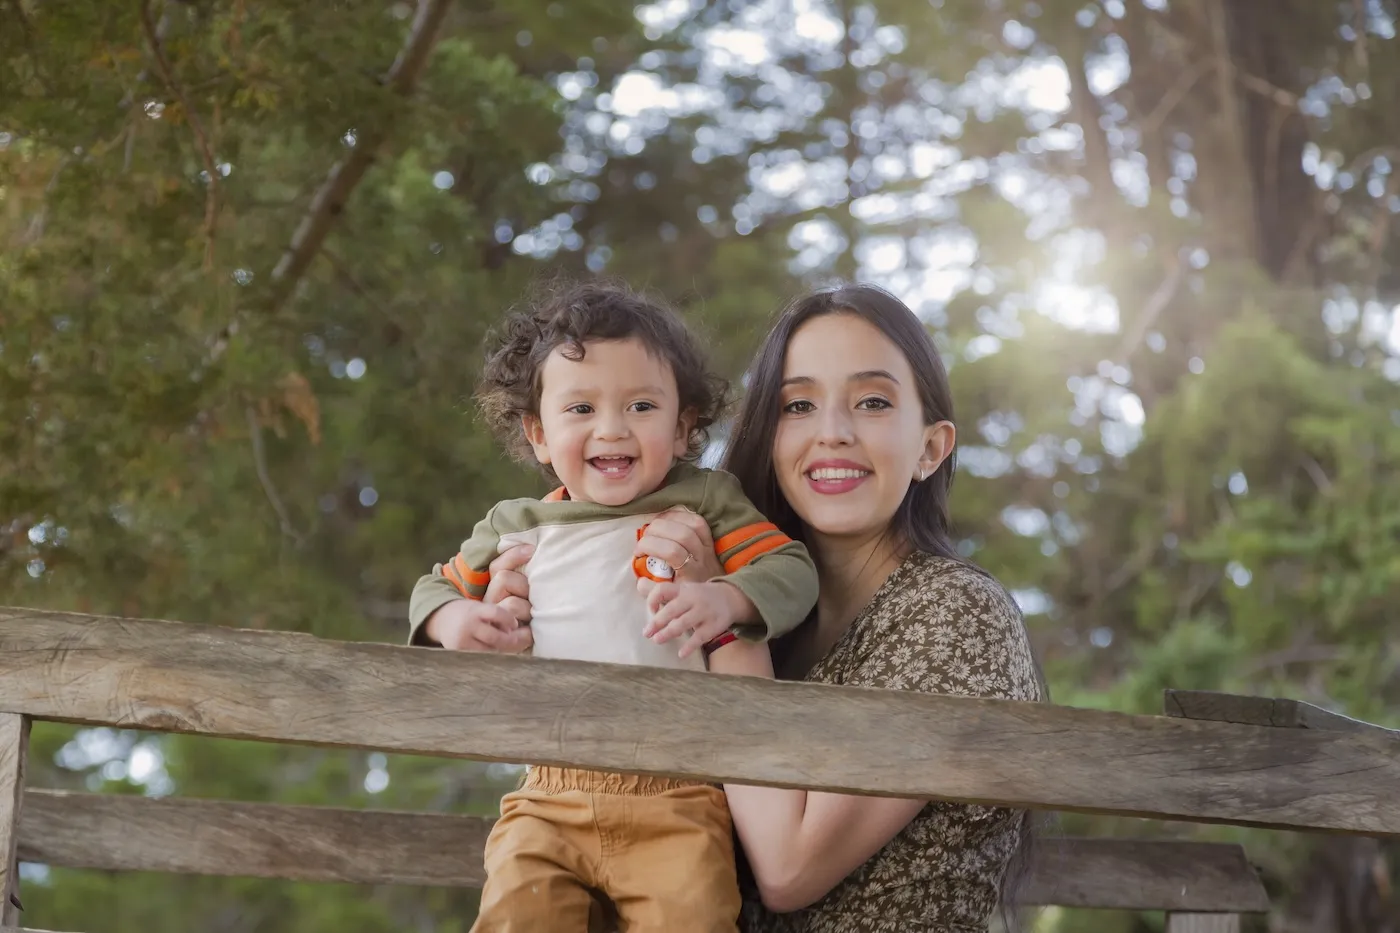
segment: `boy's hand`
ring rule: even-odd
[[[533,635],[526,623],[531,617],[528,580],[520,570],[533,555],[534,548],[529,545],[517,545],[498,555],[488,567],[491,578],[483,601],[455,600],[440,607],[425,622],[424,633],[428,638],[451,650],[482,651],[505,653],[521,653],[533,647]]]
[[[642,633],[659,645],[686,635],[690,636],[680,649],[679,656],[684,659],[738,623],[758,619],[757,607],[736,587],[723,581],[702,582],[660,583],[644,578],[638,581],[639,592],[646,596],[651,619]]]
[[[466,599],[457,599],[438,608],[428,619],[425,625],[425,633],[429,639],[450,650],[520,653],[529,649],[533,642],[531,630],[501,605]]]

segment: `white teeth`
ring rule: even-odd
[[[625,456],[604,456],[591,458],[592,463],[600,470],[607,473],[620,473],[625,471],[633,459]]]
[[[824,481],[859,478],[870,475],[870,471],[846,468],[821,468],[809,471],[809,475],[813,480]]]

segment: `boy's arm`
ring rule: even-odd
[[[438,646],[426,635],[425,626],[430,616],[443,605],[459,599],[479,600],[484,597],[490,577],[487,567],[496,556],[500,533],[494,528],[494,507],[475,527],[470,538],[462,544],[460,552],[448,562],[435,565],[431,573],[420,577],[412,592],[409,611],[410,631],[409,645]]]
[[[749,640],[771,639],[792,630],[806,618],[818,598],[818,579],[815,566],[804,544],[790,538],[764,517],[745,496],[737,479],[728,472],[711,471],[699,512],[709,525],[715,541],[715,552],[726,573],[714,580],[734,585],[757,608],[761,623],[735,626],[735,633]]]

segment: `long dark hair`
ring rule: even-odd
[[[953,420],[953,406],[947,372],[927,331],[911,310],[895,296],[876,286],[860,284],[819,291],[795,300],[781,313],[747,373],[747,389],[728,441],[724,469],[735,475],[757,508],[793,539],[805,540],[803,525],[777,486],[772,459],[772,447],[780,415],[782,374],[787,347],[794,333],[809,320],[831,314],[853,315],[871,324],[895,344],[910,363],[926,425]],[[890,530],[898,545],[959,561],[949,528],[949,495],[956,464],[955,451],[925,481],[912,483],[891,522]]]
[[[854,284],[818,291],[793,301],[782,312],[760,348],[746,376],[747,389],[729,437],[723,468],[735,475],[756,507],[793,539],[805,541],[804,525],[778,487],[771,453],[781,412],[781,385],[786,353],[793,334],[810,319],[833,314],[849,315],[870,323],[896,345],[911,366],[926,425],[955,420],[948,373],[927,330],[917,317],[899,298],[874,285]],[[897,546],[954,560],[991,577],[957,553],[950,530],[949,497],[956,464],[955,450],[923,481],[912,483],[890,523],[889,532]],[[1031,870],[1042,820],[1029,811],[1022,812],[1018,825],[1018,846],[1007,865],[999,894],[1003,922],[1008,930],[1019,929],[1018,900]],[[1037,659],[1035,665],[1041,702],[1049,702],[1048,689]]]

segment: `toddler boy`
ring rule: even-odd
[[[432,644],[425,631],[434,613],[472,614],[487,590],[490,560],[510,546],[529,543],[535,549],[522,571],[528,580],[534,656],[704,670],[706,657],[737,637],[763,641],[790,631],[805,619],[817,599],[817,576],[806,547],[783,534],[752,507],[733,476],[692,465],[722,404],[723,384],[709,373],[693,337],[674,313],[622,287],[582,283],[510,316],[488,357],[478,398],[489,424],[520,457],[532,456],[560,486],[544,498],[501,501],[480,521],[457,555],[417,582],[410,607],[413,644]],[[538,767],[530,769],[521,789],[506,796],[486,849],[487,878],[475,931],[586,930],[594,890],[611,898],[626,929],[676,931],[733,931],[739,910],[730,820],[722,789],[700,782]],[[679,652],[644,635],[650,615],[637,578],[670,579],[678,569],[634,553],[648,522],[675,507],[686,507],[707,520],[723,575],[707,582],[681,582],[665,611],[674,626],[694,633]]]

